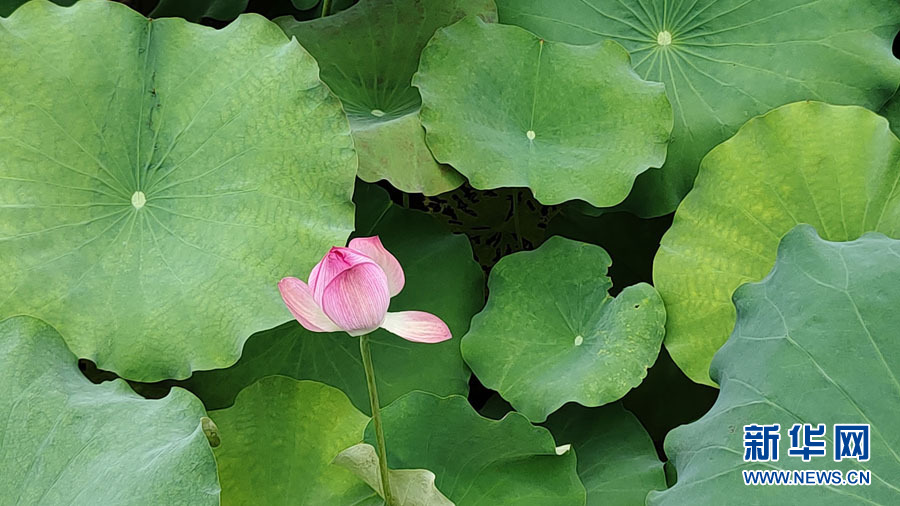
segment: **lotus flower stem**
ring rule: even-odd
[[[322,5],[322,9],[320,17],[325,17],[330,14],[329,13],[330,8],[331,4],[331,0],[323,0]]]
[[[389,470],[387,461],[386,448],[381,418],[373,365],[369,343],[369,334],[359,336],[360,350],[364,366],[375,432],[383,496],[386,506],[395,506],[389,482]]]

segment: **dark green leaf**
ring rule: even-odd
[[[547,429],[531,425],[526,418],[516,413],[511,413],[499,421],[482,418],[461,395],[442,398],[423,392],[413,392],[400,398],[382,410],[389,465],[393,469],[430,469],[436,474],[436,487],[458,506],[495,506],[499,504],[514,504],[518,506],[568,506],[582,506],[585,500],[585,489],[577,477],[575,453],[570,451],[558,456],[553,438]],[[374,430],[371,423],[366,430],[366,442],[374,445]]]
[[[662,490],[666,488],[665,475],[652,441],[636,417],[617,404],[591,409],[570,403],[549,417],[546,424],[554,436],[558,445],[571,444],[577,455],[579,476],[587,491],[587,505],[643,505],[649,490]]]

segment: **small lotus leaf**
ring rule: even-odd
[[[599,207],[619,204],[630,191],[636,176],[649,168],[662,166],[673,122],[672,109],[667,100],[663,84],[644,81],[632,70],[628,53],[617,43],[608,41],[585,47],[546,41],[519,27],[489,23],[471,16],[438,31],[424,50],[413,83],[420,90],[423,102],[421,116],[429,146],[437,160],[449,164],[466,176],[475,188],[528,187],[542,204],[554,204],[579,198]]]
[[[504,257],[491,271],[488,302],[484,310],[473,318],[472,325],[462,344],[463,357],[484,385],[496,390],[520,412],[534,421],[541,421],[569,400],[588,406],[596,406],[617,400],[639,384],[658,355],[663,338],[666,313],[660,296],[652,286],[642,283],[628,287],[614,298],[607,293],[613,284],[606,275],[611,258],[598,246],[553,236],[535,251],[517,253]]]

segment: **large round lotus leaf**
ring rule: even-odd
[[[215,460],[200,424],[205,412],[201,402],[183,389],[175,389],[163,399],[147,400],[134,393],[122,379],[96,385],[87,380],[78,369],[76,357],[68,350],[60,335],[47,324],[29,317],[14,317],[0,323],[0,412],[5,420],[0,428],[0,504],[106,504],[143,506],[149,504],[184,505],[219,505],[219,491]]]
[[[176,19],[148,20],[119,3],[87,0],[65,9],[43,1],[29,2],[0,23],[0,235],[0,317],[24,313],[42,318],[60,331],[75,354],[130,379],[147,381],[187,377],[192,370],[229,366],[239,358],[242,344],[252,333],[288,320],[274,283],[284,275],[309,270],[329,246],[344,242],[352,226],[351,190],[356,166],[349,128],[338,101],[317,78],[317,64],[296,42],[289,42],[278,28],[257,15],[244,16],[220,31]]]
[[[423,51],[413,84],[419,88],[423,102],[421,116],[429,146],[437,160],[451,165],[469,178],[475,188],[529,187],[541,203],[554,204],[577,198],[598,206],[610,206],[621,202],[628,194],[637,175],[651,167],[660,167],[666,156],[666,148],[673,122],[672,112],[662,84],[643,81],[631,68],[628,54],[619,44],[609,41],[586,47],[546,41],[520,28],[484,22],[473,16],[438,31]]]
[[[678,366],[696,382],[712,384],[707,372],[715,351],[725,342],[736,320],[731,295],[740,284],[761,279],[771,269],[780,238],[798,223],[812,224],[826,239],[839,241],[856,239],[866,231],[879,231],[893,237],[900,233],[900,142],[890,131],[886,120],[860,107],[838,107],[816,102],[802,102],[784,106],[747,123],[733,138],[715,148],[703,160],[695,186],[676,212],[672,228],[665,234],[654,262],[654,280],[668,311],[665,344]]]
[[[548,418],[546,425],[554,436],[558,445],[570,444],[576,453],[578,474],[587,491],[587,506],[616,505],[642,505],[649,491],[666,489],[665,474],[652,440],[636,417],[618,404],[589,409],[571,403]]]
[[[856,104],[877,110],[897,88],[900,77],[900,64],[891,53],[892,42],[900,27],[900,3],[893,0],[870,0],[849,4],[844,0],[624,0],[613,2],[602,0],[498,0],[501,21],[522,26],[545,38],[583,45],[612,38],[630,51],[636,72],[645,79],[665,82],[675,115],[675,125],[666,163],[662,170],[650,170],[638,177],[633,193],[623,205],[647,217],[671,213],[690,189],[702,157],[752,117],[789,102],[808,99],[844,104]]]
[[[374,495],[373,491],[349,471],[332,463],[333,459],[345,449],[361,441],[368,418],[357,410],[340,390],[314,381],[299,381],[281,376],[271,376],[262,379],[240,392],[233,407],[211,412],[210,416],[216,424],[221,442],[214,450],[222,486],[222,504],[351,504]]]
[[[445,398],[422,392],[411,392],[382,409],[382,414],[389,466],[393,469],[427,469],[436,473],[435,484],[441,492],[458,506],[494,506],[499,504],[572,506],[585,504],[585,490],[577,475],[575,453],[570,451],[557,455],[554,439],[547,429],[531,425],[526,418],[516,413],[511,413],[499,421],[483,418],[470,406],[466,398],[456,395]],[[366,429],[365,441],[374,445],[374,430],[371,421]]]
[[[783,238],[773,271],[763,282],[741,286],[734,296],[739,316],[733,334],[712,363],[713,378],[721,384],[721,392],[713,408],[700,420],[672,431],[666,439],[666,452],[677,468],[678,482],[666,492],[651,493],[649,504],[751,504],[884,505],[897,504],[900,497],[900,434],[897,415],[900,411],[900,341],[896,335],[900,324],[900,242],[872,232],[853,242],[832,243],[821,240],[810,226],[800,226]],[[871,486],[744,486],[742,476],[744,470],[869,470]],[[744,462],[744,426],[752,424],[780,424],[779,460],[771,462]],[[845,458],[834,462],[836,439],[833,424],[870,424],[869,460],[864,462]],[[798,424],[826,425],[825,456],[812,456],[809,462],[788,454],[791,426]]]
[[[443,395],[467,393],[470,374],[460,355],[460,339],[468,328],[470,319],[483,305],[483,272],[472,258],[471,248],[465,236],[452,234],[432,217],[420,212],[404,209],[392,204],[383,190],[371,185],[359,185],[357,191],[357,236],[379,235],[387,249],[396,255],[405,271],[406,284],[402,292],[391,300],[391,311],[412,310],[429,311],[441,317],[448,325],[454,338],[440,344],[423,344],[406,341],[384,330],[378,330],[372,336],[371,344],[380,399],[383,405],[412,390],[423,390]],[[358,339],[349,337],[346,333],[313,333],[292,322],[253,336],[247,343],[240,361],[231,368],[197,373],[185,383],[186,388],[196,393],[208,407],[222,407],[230,405],[239,390],[266,375],[281,374],[300,379],[314,379],[339,388],[347,394],[357,408],[366,413],[370,412],[365,376],[361,363]]]
[[[411,86],[411,79],[417,68],[421,51],[437,28],[453,23],[468,14],[479,15],[488,21],[496,21],[496,8],[492,0],[361,0],[357,5],[331,16],[301,23],[289,15],[275,20],[289,36],[294,36],[320,62],[322,78],[342,100],[349,117],[359,155],[359,174],[362,179],[372,182],[384,179],[403,191],[434,195],[456,188],[464,179],[450,167],[436,163],[425,143],[425,134],[419,119],[421,99],[417,90]]]
[[[601,247],[553,236],[537,250],[506,256],[492,269],[489,282],[489,298],[484,310],[473,318],[471,329],[462,342],[463,357],[484,385],[497,391],[521,413],[538,422],[567,402],[574,401],[587,406],[597,406],[617,400],[639,384],[658,355],[663,338],[666,315],[662,300],[654,288],[646,283],[626,287],[615,299],[607,293],[613,284],[606,275],[611,259]]]

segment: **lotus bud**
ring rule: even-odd
[[[449,329],[441,319],[429,313],[418,311],[388,312],[390,298],[400,293],[405,283],[403,270],[396,258],[385,249],[378,236],[352,239],[347,247],[333,247],[312,270],[306,283],[295,277],[286,277],[277,284],[285,303],[297,321],[306,329],[315,332],[330,332],[343,331],[353,336],[367,334],[378,328],[383,328],[409,341],[427,343],[436,343],[452,338]]]

